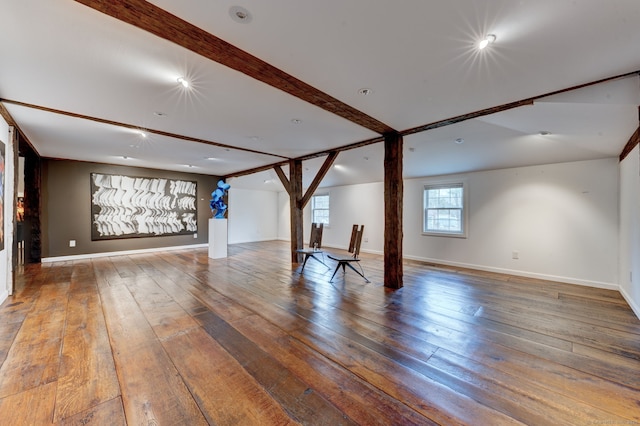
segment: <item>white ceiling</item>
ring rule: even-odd
[[[636,0],[455,0],[351,1],[277,0],[266,1],[156,0],[150,2],[193,24],[399,131],[640,70],[640,2]],[[378,134],[172,43],[71,0],[0,0],[3,18],[0,33],[0,98],[22,131],[42,156],[220,175],[226,175],[375,138]],[[633,76],[541,99],[530,105],[404,137],[404,176],[416,177],[618,156],[638,125],[639,76]],[[383,147],[380,143],[342,152],[320,186],[382,181]],[[273,170],[231,180],[231,186],[283,190]],[[310,183],[325,157],[304,161],[304,184]],[[252,13],[250,23],[235,23],[228,10],[238,4]],[[135,130],[103,122],[115,122],[166,133],[141,136]],[[479,39],[491,32],[498,39],[484,51],[476,48]],[[184,140],[166,134],[225,144],[228,148]],[[186,90],[176,83],[179,76],[190,78],[193,87]],[[53,110],[100,119],[103,123],[58,113]],[[367,97],[357,93],[362,87],[373,90]],[[235,150],[235,146],[273,155]]]

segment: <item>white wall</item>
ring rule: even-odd
[[[640,146],[636,146],[620,165],[620,217],[619,240],[620,249],[619,278],[620,290],[638,317],[640,317]]]
[[[12,147],[9,143],[10,139],[9,134],[9,127],[0,115],[0,143],[4,145],[5,151],[5,170],[4,193],[4,248],[0,253],[0,304],[8,297],[11,286],[11,245],[13,240],[11,237],[13,232],[11,216],[13,213],[12,205],[13,193],[13,168],[10,164],[13,158]]]
[[[422,194],[424,183],[444,179],[440,177],[410,179],[404,181],[404,213],[403,254],[407,258],[606,288],[618,289],[619,259],[619,170],[617,158],[477,172],[443,178],[465,178],[469,192],[469,229],[467,238],[452,238],[422,235]],[[323,242],[324,247],[347,248],[352,224],[365,224],[362,252],[382,253],[384,242],[384,191],[383,182],[321,189],[317,193],[330,193],[330,226],[324,229]],[[283,192],[278,194],[275,208],[277,225],[277,238],[288,240],[290,234],[288,196]],[[245,197],[246,209],[268,213],[255,203],[257,198],[250,190]],[[307,206],[304,215],[305,243],[310,225],[310,212]],[[627,291],[634,300],[640,299],[640,291],[637,286]],[[628,255],[638,259],[638,237],[631,237],[636,251]],[[628,215],[634,217],[637,236],[639,214],[629,211]],[[637,197],[640,192],[636,187],[627,191]],[[519,259],[511,259],[514,251],[518,251]],[[636,260],[634,275],[640,276]],[[638,176],[637,169],[628,173]],[[239,209],[235,203],[230,208]],[[259,220],[259,214],[251,220]]]
[[[231,187],[228,193],[228,243],[230,244],[257,241],[273,240],[278,239],[279,228],[278,221],[279,216],[278,209],[278,193],[271,191],[263,191],[242,189]]]
[[[618,160],[609,159],[469,173],[463,176],[467,179],[469,194],[469,233],[467,239],[429,236],[421,236],[422,204],[422,186],[430,179],[414,179],[406,182],[404,196],[405,229],[404,236],[404,253],[406,257],[482,269],[595,286],[617,289],[618,215]],[[519,259],[512,259],[514,250],[518,252]]]
[[[290,241],[291,235],[290,222],[289,196],[287,192],[278,192],[278,239]]]
[[[404,211],[403,254],[407,258],[453,265],[607,288],[618,289],[618,159],[599,160],[479,172],[445,177],[466,179],[469,192],[470,225],[467,239],[422,235],[422,191],[425,183],[442,180],[443,177],[411,179],[404,181]],[[329,192],[331,207],[331,225],[323,232],[323,245],[327,247],[347,248],[352,223],[365,224],[365,231],[362,252],[383,253],[384,239],[383,183],[374,183],[317,190],[319,194]],[[309,214],[305,214],[305,229],[310,222]],[[512,259],[513,250],[518,252],[519,260]]]
[[[365,225],[361,251],[383,254],[384,216],[383,208],[384,202],[384,188],[383,183],[371,183],[350,186],[344,186],[319,189],[315,194],[330,194],[330,224],[323,229],[323,246],[344,249],[348,248],[353,224]],[[304,212],[305,244],[307,242],[311,224],[311,211],[308,207]]]

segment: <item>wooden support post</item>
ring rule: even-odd
[[[299,160],[291,160],[289,166],[290,170],[289,174],[290,184],[290,206],[291,228],[291,254],[292,262],[296,263],[300,263],[302,256],[296,250],[303,248],[303,212],[301,203],[303,190],[302,185],[302,162]]]
[[[385,218],[384,241],[384,286],[389,288],[398,289],[403,286],[402,246],[403,234],[403,182],[402,178],[403,166],[403,138],[398,132],[385,134],[384,180],[384,198]]]

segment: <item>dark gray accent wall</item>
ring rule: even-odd
[[[216,188],[219,177],[159,170],[66,160],[43,159],[42,194],[42,258],[87,254],[179,246],[185,245],[204,244],[208,242],[208,219],[212,216],[209,204],[211,193]],[[196,239],[191,235],[164,236],[95,241],[91,241],[91,200],[90,177],[91,172],[144,177],[156,177],[197,181],[198,230]],[[69,247],[70,240],[75,240],[77,246]]]

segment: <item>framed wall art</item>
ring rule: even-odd
[[[193,181],[105,174],[99,173],[91,173],[91,221],[92,225],[91,236],[92,240],[99,240],[191,234],[197,233],[197,183]]]

